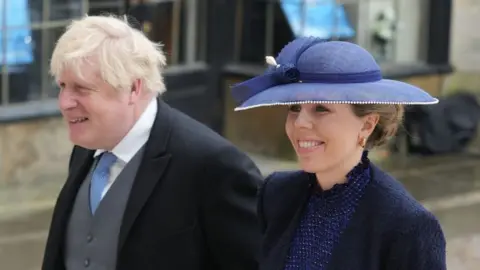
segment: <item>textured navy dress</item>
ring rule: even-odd
[[[361,198],[370,179],[369,161],[367,156],[368,152],[364,152],[361,162],[355,167],[350,172],[347,176],[347,182],[343,184],[338,184],[326,191],[322,191],[320,187],[315,188],[310,197],[300,223],[295,233],[285,265],[285,270],[325,270],[330,260],[334,246],[338,243],[341,235],[352,216]],[[315,178],[314,173],[309,176]]]

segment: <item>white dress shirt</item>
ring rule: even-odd
[[[117,160],[110,169],[110,175],[106,186],[102,194],[102,198],[104,196],[126,165],[135,155],[139,150],[147,141],[150,135],[151,130],[157,114],[157,103],[156,98],[153,98],[138,120],[122,140],[115,146],[111,152],[117,157]],[[107,150],[100,149],[95,152],[94,156],[95,158]]]

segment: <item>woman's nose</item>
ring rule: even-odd
[[[306,112],[303,110],[299,112],[295,121],[295,126],[299,128],[312,128],[313,124],[312,123],[312,119],[310,115]]]

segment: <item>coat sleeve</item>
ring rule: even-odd
[[[229,270],[258,270],[258,254],[261,242],[261,233],[259,221],[257,215],[257,196],[260,186],[263,181],[261,173],[249,157],[232,146],[227,146],[208,159],[205,174],[206,179],[202,193],[202,212],[201,219],[210,255],[215,263],[214,269]]]
[[[409,222],[405,229],[398,232],[392,245],[387,267],[388,270],[446,270],[446,240],[438,220],[430,212],[425,212],[417,216]]]
[[[266,252],[272,248],[268,245],[269,241],[266,241],[267,229],[269,225],[270,216],[267,210],[270,209],[272,204],[275,205],[275,202],[272,202],[271,199],[274,196],[268,196],[269,192],[268,191],[269,184],[274,177],[276,173],[273,173],[266,177],[259,191],[257,211],[262,235],[262,240],[260,254],[260,261],[262,261],[265,257]]]
[[[268,184],[273,177],[274,177],[275,173],[273,173],[266,177],[263,183],[260,188],[259,192],[257,210],[258,217],[262,233],[265,233],[266,229],[268,226],[268,219],[267,214],[265,211],[265,203],[269,200],[264,197],[266,197]]]

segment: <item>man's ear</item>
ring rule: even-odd
[[[143,86],[142,80],[138,79],[136,79],[132,84],[131,86],[129,98],[129,104],[135,104],[140,98],[144,91]]]

